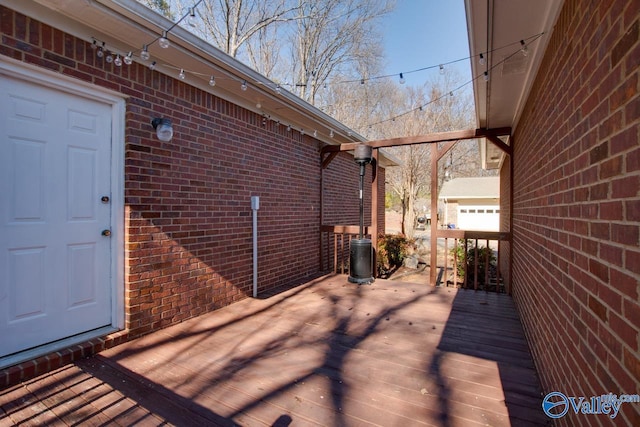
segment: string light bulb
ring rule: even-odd
[[[144,45],[142,50],[140,54],[140,58],[145,61],[149,60],[150,59],[150,55],[148,51],[148,46],[146,45]]]
[[[247,89],[247,84],[246,80],[243,80],[242,84],[241,85],[241,89],[242,91],[246,91]]]
[[[122,60],[119,54],[117,54],[116,58],[114,60],[114,65],[118,67],[122,66],[123,61]]]
[[[522,54],[522,55],[526,57],[528,54],[528,48],[524,40],[520,40],[521,47],[520,51]]]
[[[334,137],[334,132],[332,128],[329,133],[329,137],[332,138]]]
[[[107,55],[105,59],[107,63],[112,63],[114,60],[113,56],[109,54],[110,55]]]
[[[163,31],[163,33],[158,42],[161,48],[166,49],[170,47],[170,42],[168,39],[168,33],[167,31]]]
[[[480,65],[484,65],[486,64],[486,60],[482,52],[481,54],[480,52],[479,57],[479,63]]]
[[[208,84],[210,85],[208,86],[214,87],[216,84],[215,77],[212,75],[210,79]]]
[[[91,45],[90,46],[92,50],[97,50],[97,40],[94,39]]]
[[[187,20],[187,23],[192,27],[196,27],[196,16],[195,9],[196,8],[193,7],[189,8],[189,12]]]
[[[441,63],[439,66],[439,73],[442,75],[444,75],[445,72],[444,67]]]
[[[483,74],[483,78],[485,82],[489,81],[489,75],[488,71],[485,71]]]
[[[124,58],[123,60],[126,65],[131,65],[133,61],[132,56],[132,52],[130,51]]]
[[[278,84],[275,89],[276,93],[280,94],[281,92],[281,86]]]
[[[405,84],[406,81],[403,75],[403,73],[400,73],[399,76],[399,83],[401,84]]]
[[[155,71],[156,65],[156,61],[154,61],[149,65],[149,69],[153,71],[154,69]]]
[[[97,53],[96,51],[96,56],[100,58],[104,57],[104,47],[105,43],[103,42],[102,46],[98,48]]]
[[[316,138],[318,133],[317,130],[314,130],[313,133],[313,137]]]
[[[184,69],[181,69],[179,74],[178,77],[182,80],[186,79],[185,78],[185,74]]]

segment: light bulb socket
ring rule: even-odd
[[[170,47],[170,42],[168,38],[168,33],[167,31],[163,31],[163,33],[161,37],[159,38],[158,42],[161,48],[166,49]]]

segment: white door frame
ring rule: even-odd
[[[111,118],[111,222],[112,226],[110,279],[112,300],[111,301],[111,327],[90,332],[42,346],[16,355],[0,358],[0,367],[7,366],[45,354],[116,330],[125,329],[125,316],[124,297],[125,291],[124,278],[125,254],[124,250],[125,238],[124,216],[125,212],[124,195],[124,164],[125,96],[117,92],[99,87],[70,77],[7,57],[3,55],[0,59],[0,74],[67,93],[110,105],[112,113]]]

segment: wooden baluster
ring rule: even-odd
[[[334,273],[338,273],[338,235],[335,233],[333,233],[333,271]]]
[[[487,238],[486,242],[485,261],[485,276],[484,280],[485,286],[485,291],[489,291],[489,268],[490,250],[489,241]]]
[[[467,288],[468,282],[468,261],[467,257],[468,245],[468,240],[464,238],[464,251],[463,255],[464,261],[464,279],[463,284],[465,289]]]
[[[453,277],[453,281],[454,287],[456,287],[458,278],[457,277],[458,256],[458,243],[459,243],[457,238],[455,238],[454,241],[454,249],[455,247],[454,254],[454,258]]]
[[[499,292],[500,288],[500,260],[501,242],[502,241],[498,240],[498,248],[496,264],[496,292]]]
[[[474,256],[474,290],[478,290],[478,239],[475,239]]]
[[[345,260],[344,247],[345,235],[343,232],[341,235],[341,273],[344,274],[345,274]]]
[[[444,284],[446,288],[448,285],[448,269],[447,271],[448,265],[448,238],[445,237],[444,241]]]

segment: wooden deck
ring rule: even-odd
[[[0,425],[127,425],[362,426],[470,426],[547,425],[548,420],[542,412],[538,381],[512,300],[506,295],[379,280],[372,285],[359,286],[347,283],[346,276],[325,277],[268,298],[249,299],[220,310],[149,335],[22,384],[0,392]]]

